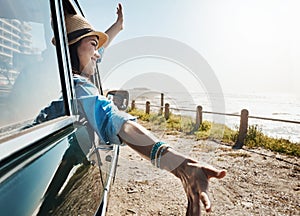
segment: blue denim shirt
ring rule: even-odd
[[[74,78],[75,91],[76,95],[79,105],[79,113],[84,115],[88,121],[90,125],[98,135],[105,143],[109,143],[120,144],[120,140],[117,136],[122,126],[126,121],[131,120],[135,120],[134,117],[122,111],[119,111],[117,107],[113,103],[105,97],[99,94],[98,88],[85,78],[77,75],[75,75]]]
[[[135,120],[134,117],[122,111],[119,111],[117,107],[113,103],[105,97],[99,94],[97,87],[85,78],[78,75],[74,75],[73,80],[74,80],[75,92],[79,109],[79,113],[81,117],[85,117],[89,124],[92,128],[98,135],[102,142],[109,143],[120,144],[120,141],[117,135],[121,128],[124,123],[129,120]],[[49,106],[42,110],[36,119],[34,124],[36,124],[59,117],[64,115],[65,111],[64,106],[62,99],[52,102]]]

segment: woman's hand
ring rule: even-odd
[[[116,23],[119,27],[121,31],[123,28],[123,11],[122,6],[119,2],[117,9],[117,13],[116,11],[117,17]]]
[[[200,200],[204,205],[206,212],[211,212],[211,203],[207,194],[209,179],[213,177],[218,178],[218,179],[223,178],[226,174],[226,170],[217,170],[217,169],[207,165],[203,165],[191,159],[186,159],[173,173],[181,180],[187,196],[188,200],[188,205],[186,215],[190,216],[201,215],[200,206]]]
[[[207,194],[209,179],[213,177],[218,178],[223,178],[226,174],[226,170],[219,170],[208,165],[203,165],[196,161],[176,151],[171,148],[167,148],[162,154],[158,154],[159,160],[157,159],[156,161],[160,168],[168,171],[172,173],[181,180],[188,199],[188,205],[186,215],[190,216],[199,215],[201,214],[200,207],[200,200],[201,200],[207,212],[211,211],[211,203]],[[146,158],[151,159],[153,147],[159,140],[145,128],[137,123],[132,121],[127,121],[122,127],[118,135],[119,135],[123,142],[127,143],[132,148]]]

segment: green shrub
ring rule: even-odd
[[[191,132],[194,126],[194,124],[191,117],[176,115],[170,113],[169,118],[166,122],[166,126],[168,129],[175,130],[182,132],[186,132],[187,133]]]
[[[201,131],[206,132],[210,130],[212,126],[212,123],[207,121],[203,121],[202,124],[200,124],[198,131]]]
[[[247,135],[245,141],[245,145],[251,148],[260,147],[276,152],[282,153],[298,157],[300,156],[300,143],[294,143],[286,139],[280,138],[274,138],[267,136],[263,134],[261,128],[257,125],[253,125],[248,127]]]
[[[225,125],[207,121],[203,121],[201,125],[200,125],[198,129],[195,133],[197,139],[209,139],[207,138],[219,139],[224,142],[230,143],[234,142],[237,138],[237,131],[231,129]]]
[[[261,132],[261,128],[258,127],[258,125],[252,125],[248,127],[247,134],[245,140],[245,144],[250,147],[256,147],[260,146],[262,142],[264,142],[266,138],[264,134]]]

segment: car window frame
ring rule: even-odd
[[[55,39],[57,43],[55,44],[60,79],[60,83],[62,90],[62,96],[65,108],[65,115],[46,122],[28,129],[22,130],[19,132],[11,135],[5,136],[0,138],[0,162],[11,155],[50,135],[55,133],[64,128],[68,126],[72,126],[78,119],[78,113],[76,99],[74,91],[73,81],[67,40],[64,20],[63,1],[65,0],[49,0],[49,4],[52,17],[52,25]]]

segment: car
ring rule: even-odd
[[[2,0],[0,10],[0,105],[1,109],[0,118],[0,209],[2,215],[105,215],[110,190],[116,170],[119,150],[119,145],[101,143],[97,136],[91,131],[87,122],[79,117],[72,75],[66,34],[64,23],[64,13],[79,13],[83,15],[81,5],[75,0]],[[42,121],[36,120],[43,115],[42,110],[50,104],[57,103],[57,115]],[[112,91],[108,94],[111,99],[118,94],[125,102],[121,104],[121,109],[125,110],[128,103],[128,93]],[[96,73],[93,79],[102,94],[100,75]],[[57,43],[52,45],[53,37]]]

